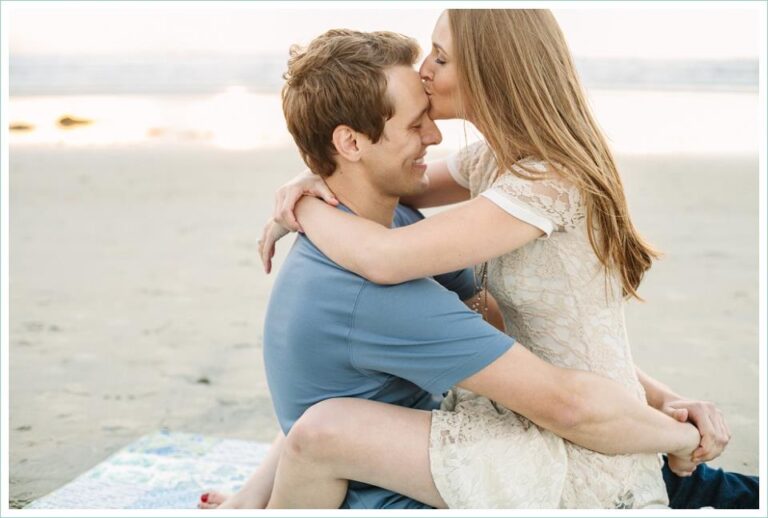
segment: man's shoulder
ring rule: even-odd
[[[279,272],[274,291],[290,289],[291,291],[316,293],[329,285],[328,292],[339,293],[346,286],[354,286],[359,288],[363,279],[335,263],[318,249],[305,235],[299,234]]]
[[[298,234],[292,247],[287,256],[284,269],[302,269],[313,265],[320,268],[327,267],[341,268],[332,261],[304,234]]]
[[[404,317],[408,315],[418,318],[430,316],[444,312],[446,308],[465,307],[458,299],[456,294],[447,290],[432,278],[428,277],[410,280],[399,284],[385,285],[377,284],[363,279],[364,283],[358,297],[357,306],[358,312],[364,308],[383,318],[395,316]],[[460,306],[456,306],[457,301]]]

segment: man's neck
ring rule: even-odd
[[[399,198],[383,194],[371,185],[360,171],[344,170],[340,168],[325,180],[339,201],[359,216],[379,223],[387,227],[392,225],[394,214]]]

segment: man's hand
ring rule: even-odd
[[[670,470],[681,476],[690,475],[699,463],[711,460],[720,455],[731,438],[731,433],[720,410],[712,403],[687,399],[672,391],[669,387],[646,374],[641,369],[637,368],[638,378],[645,390],[648,404],[681,422],[690,422],[697,428],[701,437],[699,445],[692,453],[686,453],[670,454],[669,459]]]
[[[273,216],[273,220],[288,230],[303,232],[294,214],[294,208],[299,199],[304,195],[315,196],[334,206],[338,205],[338,200],[322,178],[306,170],[289,182],[278,189],[275,195],[275,204]]]
[[[275,243],[281,238],[289,233],[287,229],[273,220],[269,220],[264,227],[261,238],[258,242],[259,248],[259,254],[262,261],[265,273],[269,274],[272,266],[271,261],[275,251]]]
[[[687,477],[692,475],[699,463],[692,460],[693,456],[693,452],[668,453],[668,466],[673,473],[680,477]],[[681,422],[687,422],[688,418],[688,409],[678,409],[670,407],[666,407],[661,410],[677,420]]]
[[[682,399],[676,399],[665,402],[660,410],[682,422],[689,421],[697,427],[701,436],[700,444],[690,460],[696,463],[707,462],[719,456],[724,450],[731,438],[731,432],[720,410],[711,402]]]

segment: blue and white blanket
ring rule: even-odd
[[[163,431],[140,438],[66,485],[31,503],[26,509],[190,509],[196,507],[200,494],[209,488],[229,493],[236,491],[254,471],[266,454],[270,444],[228,439],[221,439],[192,434],[167,432]]]

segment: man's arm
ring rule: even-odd
[[[429,392],[439,394],[456,384],[490,398],[565,438],[586,447],[608,453],[663,452],[690,453],[698,443],[699,435],[694,426],[678,422],[652,408],[617,383],[590,373],[557,368],[541,360],[503,333],[490,326],[434,282],[423,279],[388,287],[365,283],[356,299],[354,327],[348,337],[351,364],[357,369],[388,373],[409,381]]]
[[[488,397],[558,435],[581,446],[606,454],[666,452],[682,457],[690,456],[699,443],[699,434],[693,425],[678,422],[640,401],[621,385],[607,378],[584,371],[558,368],[543,361],[518,343],[492,363],[477,373],[460,382],[459,386]]]

